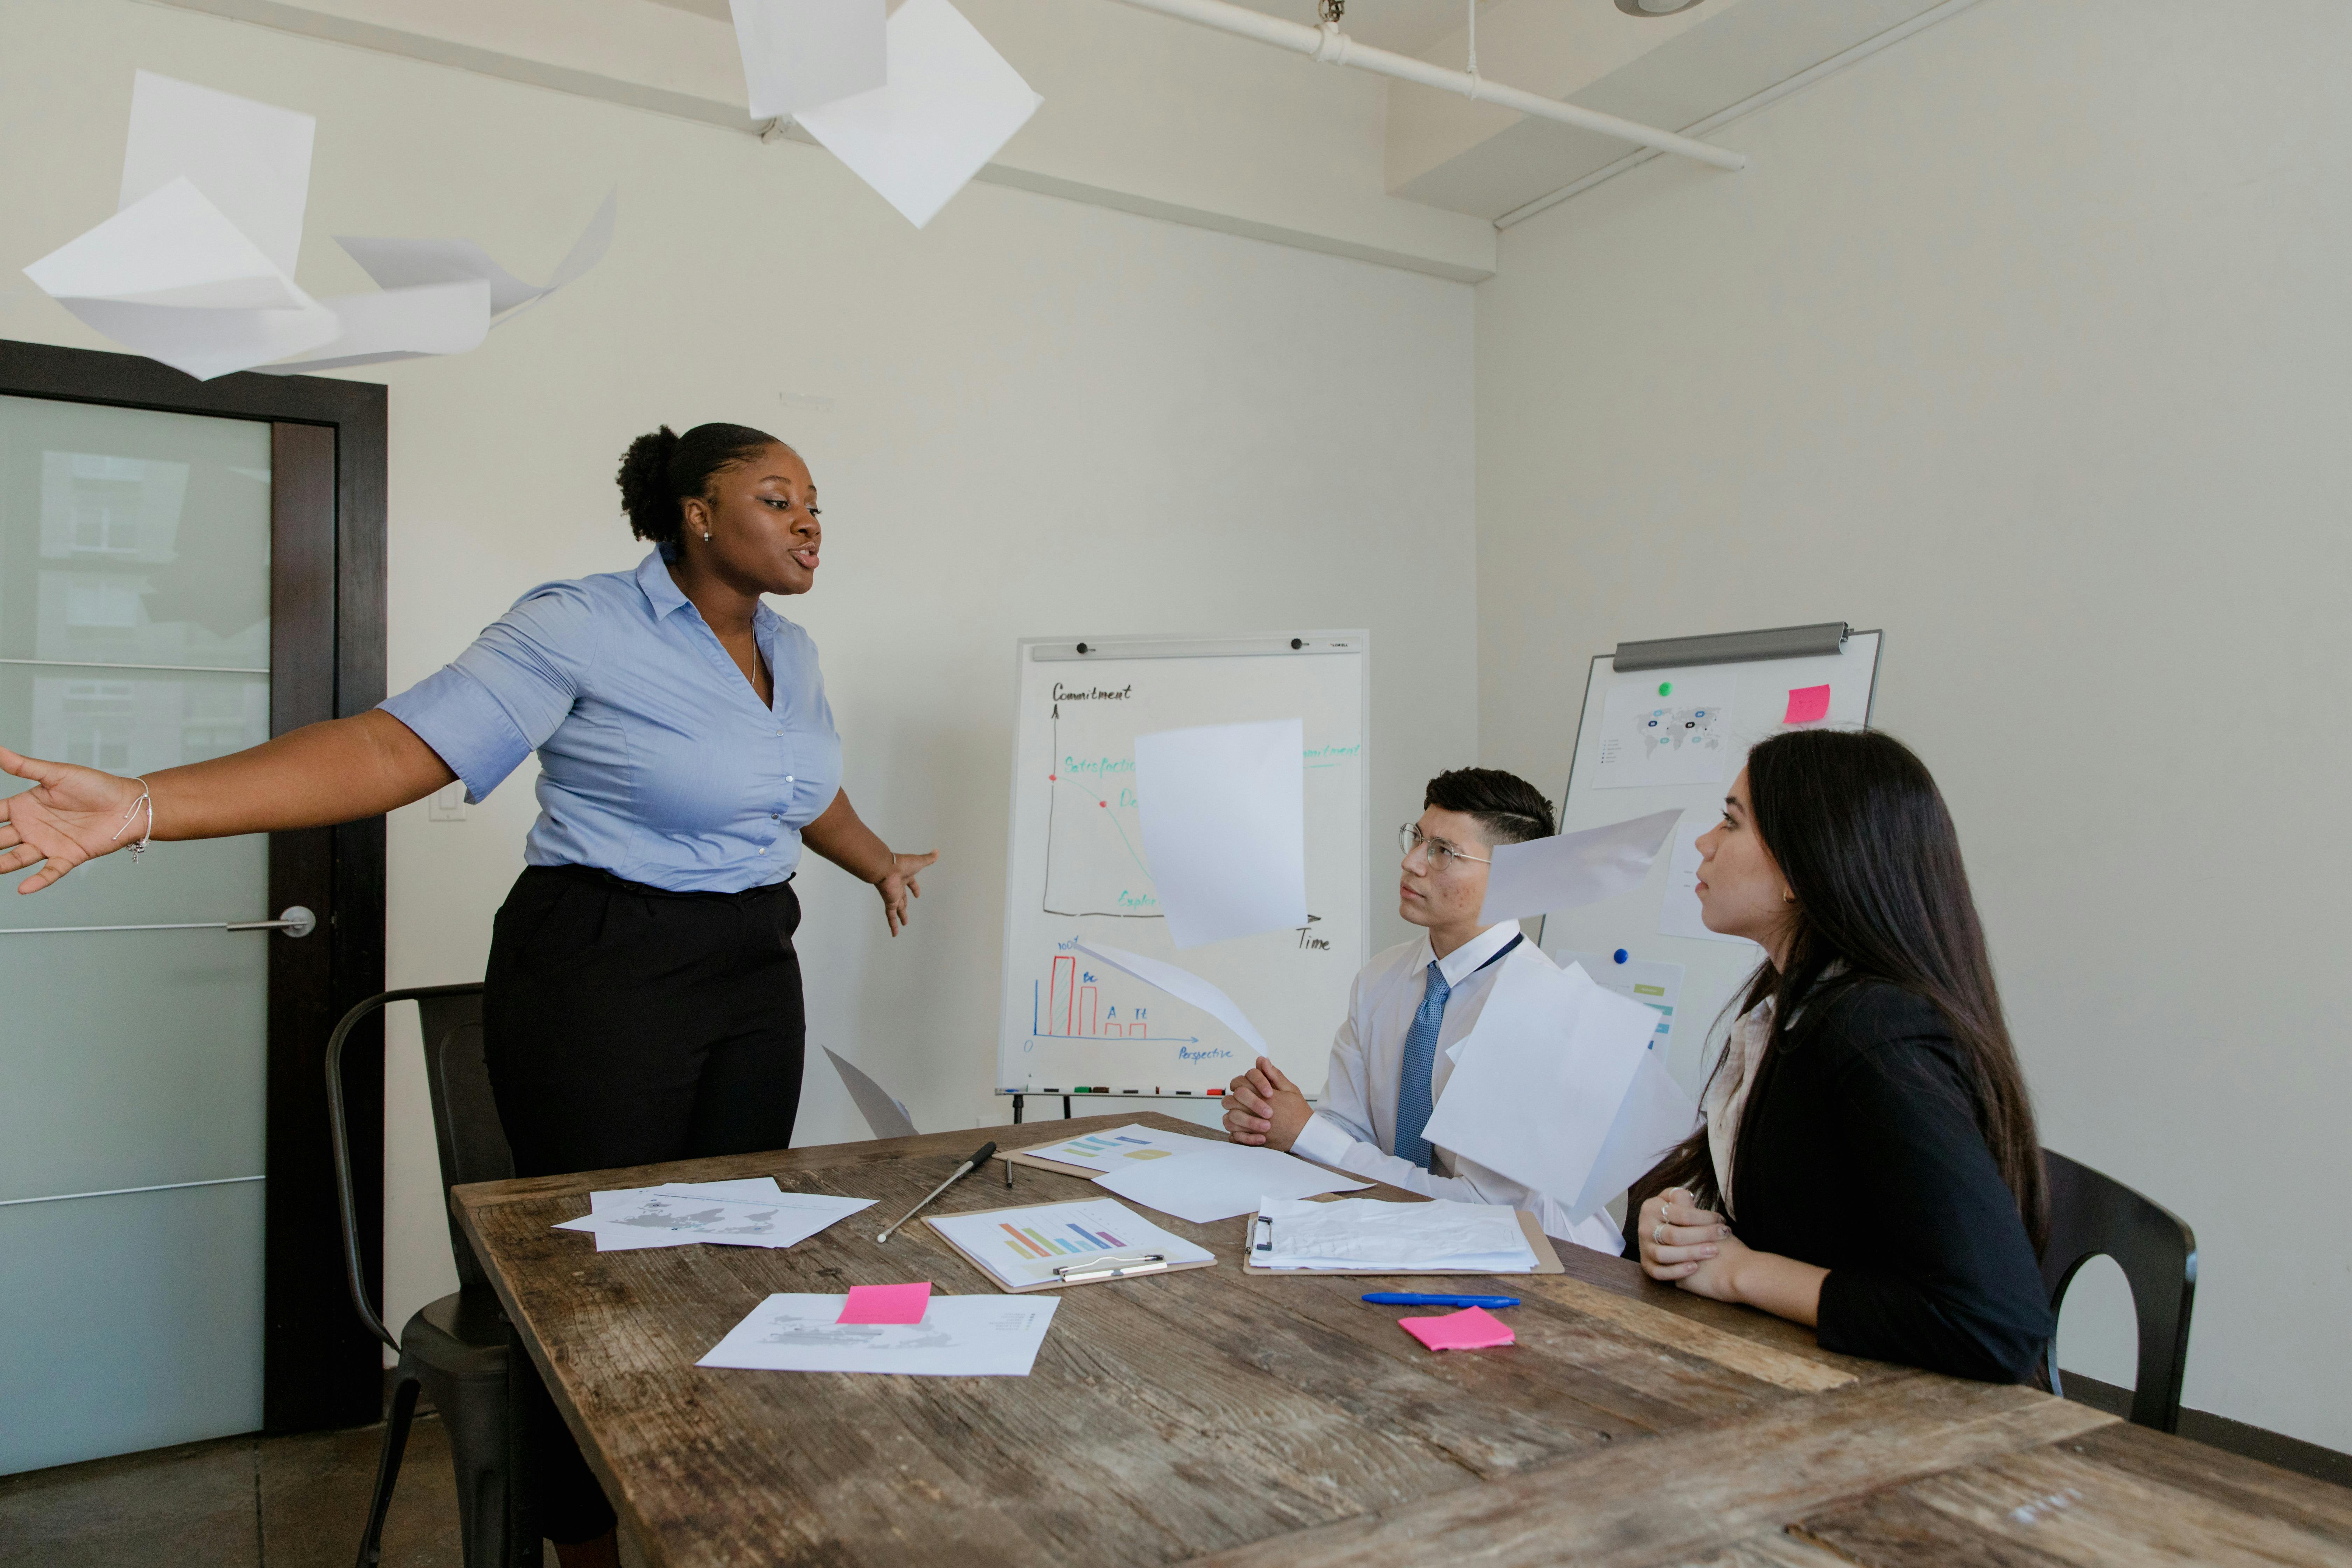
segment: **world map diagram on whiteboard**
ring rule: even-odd
[[[1080,942],[1133,952],[1191,970],[1228,994],[1262,1033],[1284,1067],[1318,1084],[1331,1033],[1345,1012],[1347,984],[1361,962],[1361,745],[1357,665],[1351,658],[1285,661],[1212,658],[1097,662],[1086,670],[1024,668],[1001,1041],[1003,1087],[1066,1090],[1075,1084],[1114,1092],[1201,1093],[1223,1086],[1252,1053],[1222,1022],[1079,950]],[[1302,716],[1307,720],[1307,924],[1180,952],[1173,945],[1143,838],[1135,736],[1190,725]]]

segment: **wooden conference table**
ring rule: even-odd
[[[918,1220],[882,1247],[873,1238],[987,1136],[971,1131],[455,1189],[461,1221],[592,1465],[655,1564],[1142,1564],[1194,1561],[1283,1568],[1453,1562],[1829,1568],[1829,1564],[2352,1563],[2352,1492],[2160,1435],[2026,1389],[1974,1384],[1822,1352],[1807,1330],[1652,1284],[1633,1264],[1561,1245],[1565,1276],[1449,1283],[1521,1295],[1513,1348],[1433,1355],[1394,1324],[1414,1310],[1361,1303],[1365,1289],[1417,1288],[1413,1280],[1249,1277],[1240,1270],[1240,1219],[1198,1227],[1154,1212],[1152,1220],[1219,1253],[1216,1268],[1068,1289],[1030,1377],[959,1379],[697,1369],[693,1364],[766,1295],[929,1278],[950,1294],[994,1288]],[[596,1254],[592,1237],[549,1227],[585,1213],[591,1189],[764,1174],[791,1189],[879,1198],[879,1205],[788,1250],[705,1246]],[[1009,1196],[998,1164],[952,1188],[929,1213],[1101,1195],[1082,1180],[1023,1167]],[[1181,1132],[1200,1129],[1150,1112],[1042,1123],[1009,1135],[1034,1144],[1138,1121]]]

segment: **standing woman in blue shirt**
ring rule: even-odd
[[[618,478],[632,531],[656,546],[635,569],[533,588],[451,664],[370,713],[307,726],[247,751],[133,780],[0,751],[0,767],[37,785],[0,802],[0,874],[40,863],[19,890],[38,891],[87,860],[129,845],[325,826],[385,813],[460,780],[478,802],[536,750],[540,813],[525,845],[526,868],[496,918],[485,983],[485,1054],[519,1175],[554,1173],[786,1147],[793,1129],[803,1068],[803,1018],[793,879],[803,845],[877,888],[894,936],[933,854],[897,855],[860,820],[841,786],[841,752],[811,638],[761,601],[812,590],[823,534],[814,483],[798,455],[771,436],[741,426],[706,423],[678,437],[667,427],[631,443]],[[556,1422],[539,1483],[542,1525],[573,1563],[608,1560],[612,1514]]]

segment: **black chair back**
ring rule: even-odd
[[[443,1178],[445,1210],[461,1287],[486,1288],[487,1279],[446,1204],[447,1188],[460,1183],[506,1179],[513,1174],[513,1160],[499,1121],[482,1057],[481,983],[388,991],[358,1003],[338,1022],[327,1047],[325,1068],[348,1281],[359,1315],[378,1338],[396,1351],[401,1347],[370,1299],[358,1239],[346,1110],[341,1069],[343,1047],[354,1026],[393,1001],[414,1000],[419,1004],[430,1098]]]
[[[441,987],[418,998],[434,1123],[445,1192],[457,1184],[510,1179],[515,1173],[512,1156],[502,1129],[484,1062],[481,985]],[[445,1201],[444,1210],[461,1286],[488,1287],[487,1278],[463,1234],[453,1209]]]
[[[2168,1433],[2177,1431],[2197,1272],[2197,1246],[2192,1229],[2174,1214],[2125,1184],[2045,1147],[2043,1153],[2050,1201],[2049,1235],[2041,1267],[2054,1317],[2075,1274],[2094,1257],[2109,1256],[2120,1266],[2130,1287],[2137,1326],[2137,1368],[2129,1420]],[[2053,1392],[2060,1392],[2054,1338],[2047,1359]]]

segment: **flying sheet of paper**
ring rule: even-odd
[[[1454,1066],[1424,1132],[1429,1140],[1565,1204],[1583,1192],[1655,1028],[1656,1015],[1648,1008],[1599,987],[1579,967],[1563,970],[1531,963],[1504,965],[1470,1034],[1451,1051]]]
[[[1107,1197],[924,1218],[928,1224],[1007,1287],[1020,1287],[1054,1280],[1056,1268],[1115,1256],[1161,1254],[1170,1264],[1213,1261],[1213,1253],[1160,1228],[1123,1205]]]
[[[1134,1163],[1165,1160],[1209,1141],[1187,1134],[1171,1133],[1135,1123],[1118,1129],[1053,1143],[1011,1151],[1095,1171],[1107,1171]]]
[[[1374,1269],[1399,1272],[1463,1269],[1494,1273],[1531,1273],[1538,1264],[1512,1208],[1446,1200],[1408,1205],[1367,1199],[1342,1199],[1335,1201],[1271,1200],[1259,1207],[1260,1223],[1253,1222],[1250,1262],[1264,1268]]]
[[[1722,820],[1720,807],[1710,805],[1687,809],[1674,832],[1668,878],[1658,928],[1663,934],[1733,943],[1762,951],[1746,939],[1715,931],[1706,926],[1696,888],[1702,858],[1696,841]]]
[[[23,270],[38,287],[54,297],[91,298],[152,305],[272,310],[300,310],[309,300],[286,274],[192,183],[183,176],[169,181]]]
[[[1032,116],[1043,100],[947,0],[908,0],[887,22],[887,84],[878,89],[795,113],[797,122],[920,229]]]
[[[506,270],[476,242],[463,239],[421,239],[338,235],[337,242],[383,290],[478,279],[490,285],[489,310],[503,324],[509,312],[538,300],[572,283],[599,263],[609,249],[616,226],[617,191],[609,192],[544,286],[528,284]]]
[[[1647,876],[1681,812],[1670,809],[1630,820],[1527,842],[1494,846],[1486,897],[1478,920],[1486,925],[1599,902],[1640,885]]]
[[[1562,970],[1572,964],[1580,965],[1596,984],[1651,1008],[1659,1017],[1650,1043],[1653,1052],[1662,1054],[1668,1052],[1685,969],[1683,964],[1629,958],[1625,963],[1615,963],[1613,952],[1596,952],[1549,948],[1545,952]]]
[[[473,241],[337,237],[340,243],[381,287],[379,293],[333,297],[320,303],[334,311],[343,329],[325,355],[261,366],[268,374],[290,374],[466,352],[480,343],[489,328],[508,322],[595,266],[610,247],[616,214],[616,193],[608,195],[545,286],[531,286],[512,277]]]
[[[342,329],[334,312],[314,302],[297,311],[194,309],[93,299],[62,298],[58,302],[79,319],[115,342],[201,381],[252,368],[288,354],[303,353],[331,342]]]
[[[1163,1160],[1111,1169],[1094,1178],[1095,1184],[1144,1206],[1200,1225],[1254,1212],[1265,1199],[1302,1198],[1321,1194],[1362,1190],[1371,1184],[1347,1178],[1278,1150],[1189,1138],[1197,1147]]]
[[[1515,1344],[1515,1333],[1511,1327],[1482,1308],[1473,1307],[1462,1310],[1435,1316],[1411,1317],[1399,1320],[1399,1326],[1433,1352],[1500,1347]]]
[[[751,115],[757,120],[784,117],[886,85],[886,11],[884,0],[730,0],[730,9],[745,73]]]
[[[1178,966],[1123,950],[1080,942],[1072,943],[1076,949],[1153,986],[1210,1015],[1235,1033],[1258,1057],[1269,1054],[1265,1042],[1241,1010],[1222,990],[1197,975]]]
[[[489,286],[480,279],[456,283],[426,285],[323,299],[319,303],[334,313],[341,330],[327,355],[254,367],[270,374],[288,374],[467,352],[479,345],[490,329]]]
[[[314,117],[140,69],[134,82],[118,208],[126,208],[176,179],[186,178],[282,274],[290,279],[296,268],[305,212],[316,124]]]
[[[1304,721],[1294,719],[1138,734],[1134,743],[1140,826],[1145,851],[1171,942],[1179,949],[1308,924],[1305,886]]]
[[[1595,788],[1722,783],[1738,749],[1731,729],[1730,703],[1736,678],[1719,673],[1676,677],[1671,672],[1646,673],[1619,680],[1606,694],[1596,758]]]
[[[1599,1209],[1654,1167],[1664,1154],[1689,1135],[1697,1124],[1697,1106],[1668,1070],[1664,1047],[1656,1046],[1645,1052],[1582,1191],[1567,1205],[1579,1220]]]
[[[556,1227],[588,1231],[596,1237],[599,1252],[702,1243],[780,1248],[791,1247],[877,1201],[824,1194],[778,1192],[765,1196],[739,1184],[689,1184],[591,1194],[592,1215]]]
[[[918,1131],[904,1103],[888,1095],[877,1081],[827,1047],[823,1047],[876,1138],[912,1136]]]
[[[916,1324],[923,1321],[931,1300],[931,1283],[928,1280],[900,1284],[852,1286],[836,1321],[847,1324]]]
[[[1056,1296],[950,1296],[934,1298],[919,1324],[866,1324],[838,1321],[845,1299],[843,1295],[779,1293],[769,1296],[697,1363],[697,1366],[799,1372],[873,1373],[940,1376],[1026,1376],[1059,1306]]]

